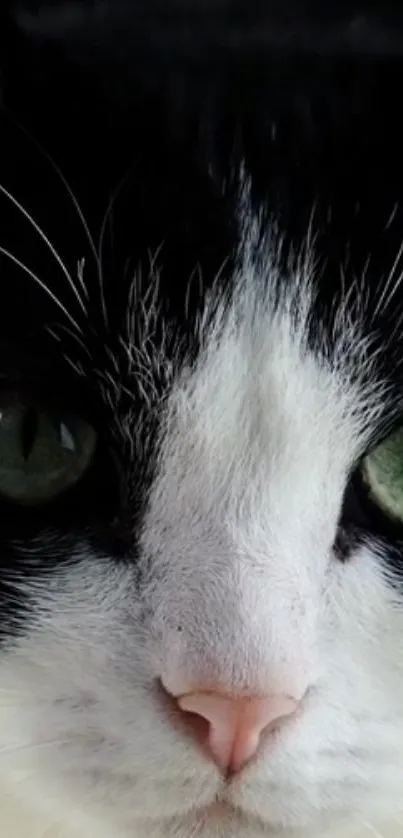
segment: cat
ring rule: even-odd
[[[403,834],[403,207],[403,130],[401,126],[403,16],[398,4],[294,3],[155,0],[40,2],[4,2],[0,12],[0,384],[0,835],[4,838],[285,838],[396,836]]]

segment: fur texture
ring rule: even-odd
[[[362,456],[401,423],[403,405],[402,132],[398,107],[403,69],[395,49],[346,50],[345,42],[315,49],[326,22],[316,7],[294,14],[311,32],[302,51],[277,35],[262,36],[276,10],[251,3],[246,32],[239,6],[219,4],[214,28],[206,5],[173,4],[165,18],[158,4],[73,2],[69,4],[10,4],[3,10],[0,184],[0,274],[4,303],[0,312],[0,399],[15,391],[62,415],[79,414],[92,423],[100,437],[96,457],[82,480],[62,497],[30,509],[0,498],[0,819],[3,838],[233,838],[400,835],[403,830],[403,525],[393,525],[369,504],[358,478]],[[228,785],[189,736],[161,686],[183,693],[194,683],[212,683],[224,690],[289,693],[302,699],[298,715],[262,743],[257,758]],[[392,24],[399,40],[399,13],[391,6],[367,11],[385,33]],[[342,33],[358,12],[346,5],[334,11]],[[250,36],[261,26],[262,38],[251,59]],[[202,45],[193,57],[188,47],[198,30]]]

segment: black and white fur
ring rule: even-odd
[[[361,10],[346,2],[324,11],[319,5],[251,3],[247,12],[237,3],[84,2],[66,3],[11,4],[1,12],[0,213],[0,373],[2,390],[15,386],[47,404],[86,416],[99,431],[99,449],[88,475],[61,500],[30,510],[0,499],[0,831],[2,838],[313,838],[317,836],[400,836],[403,828],[403,527],[392,527],[368,507],[357,476],[361,457],[403,420],[402,137],[401,118],[403,20],[398,4]],[[296,720],[262,745],[258,758],[229,786],[187,736],[161,694],[160,680],[178,690],[190,680],[304,697]]]

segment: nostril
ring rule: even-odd
[[[208,751],[208,743],[210,732],[210,723],[207,719],[196,713],[188,711],[183,712],[183,708],[181,708],[179,702],[178,704],[179,709],[181,712],[182,722],[186,731],[196,742],[202,749]]]
[[[159,700],[162,704],[173,726],[177,728],[180,733],[185,734],[192,738],[203,750],[208,740],[210,724],[205,718],[195,712],[184,712],[180,705],[179,700],[168,691],[166,689],[162,683],[159,687]]]

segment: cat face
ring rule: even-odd
[[[403,664],[401,435],[401,214],[398,202],[402,174],[395,110],[378,90],[383,76],[360,68],[360,108],[356,109],[356,82],[325,62],[296,74],[285,113],[275,91],[285,69],[273,61],[274,80],[251,118],[249,90],[238,102],[244,134],[241,163],[228,153],[226,176],[221,172],[224,138],[235,132],[233,114],[209,118],[203,154],[195,155],[191,126],[166,118],[176,112],[166,90],[122,84],[105,57],[88,62],[36,36],[13,32],[13,50],[6,50],[0,193],[0,276],[4,286],[0,350],[0,792],[44,820],[39,836],[52,826],[63,836],[215,838],[318,835],[399,824],[403,786]],[[265,728],[249,762],[229,778],[205,747],[212,730],[179,707],[176,697],[210,690],[233,696],[291,696],[297,708],[273,728]],[[324,106],[308,140],[301,112],[301,88],[304,106]],[[343,110],[327,125],[329,89]],[[393,67],[384,84],[399,90],[399,76]],[[369,152],[366,125],[375,123]],[[319,71],[325,76],[319,95],[316,81]]]
[[[115,439],[129,437],[133,457],[148,459],[148,478],[143,477],[141,521],[120,556],[95,524],[95,537],[76,525],[74,534],[60,523],[39,529],[35,536],[9,538],[9,566],[3,571],[3,626],[1,736],[3,781],[65,821],[93,818],[111,835],[182,835],[262,835],[275,832],[318,833],[330,826],[398,814],[401,788],[402,724],[400,635],[402,618],[398,589],[388,577],[387,548],[362,530],[358,538],[343,502],[350,476],[379,423],[386,398],[357,319],[347,339],[345,312],[340,317],[341,334],[331,348],[318,320],[316,347],[307,340],[313,304],[309,262],[287,280],[277,270],[270,244],[262,242],[266,276],[250,260],[248,238],[230,297],[216,288],[207,296],[199,327],[199,353],[194,363],[172,363],[168,392],[146,399],[142,409],[158,414],[148,448],[142,421],[132,414],[116,415]],[[185,728],[180,710],[167,702],[162,685],[178,696],[194,685],[205,684],[229,693],[287,694],[300,699],[299,712],[276,732],[263,737],[256,758],[229,783]],[[132,369],[152,371],[152,358],[140,348]],[[129,506],[138,491],[138,473],[128,471]],[[74,521],[76,483],[63,500]],[[94,479],[86,489],[97,497],[98,487]]]

